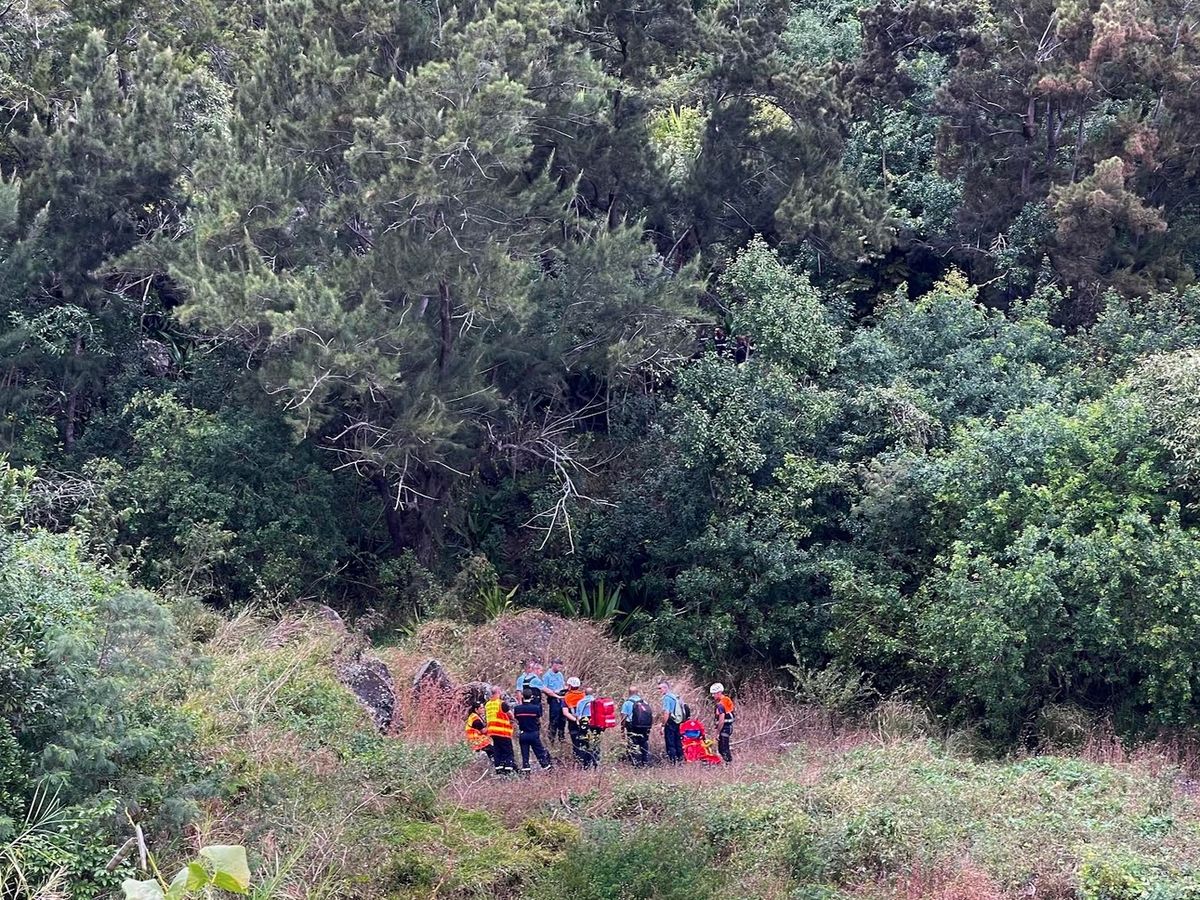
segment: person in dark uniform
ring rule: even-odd
[[[563,714],[564,702],[563,696],[566,690],[566,677],[562,670],[563,661],[557,658],[552,661],[551,668],[542,677],[543,688],[553,692],[556,696],[549,696],[548,702],[549,718],[549,726],[548,739],[551,743],[562,743],[565,737],[566,720]]]
[[[532,752],[543,770],[550,769],[551,759],[542,741],[540,732],[543,707],[537,700],[537,692],[532,687],[525,687],[523,695],[523,702],[515,707],[514,712],[519,731],[518,735],[521,753],[522,771],[527,774],[530,772],[530,753]]]
[[[590,687],[582,684],[580,691],[583,695],[572,709],[565,709],[564,714],[571,725],[570,731],[575,755],[584,768],[592,768],[600,762],[599,729],[591,728],[590,721],[591,708],[596,698]]]
[[[725,358],[729,357],[729,346],[727,336],[723,328],[719,327],[714,329],[713,338],[713,343],[714,351],[718,357]]]
[[[680,729],[680,725],[685,718],[685,705],[678,695],[672,691],[670,681],[664,680],[659,683],[659,690],[662,696],[663,730],[664,743],[667,759],[673,764],[680,764],[684,759]]]
[[[623,703],[621,709],[621,726],[626,735],[628,757],[632,764],[639,767],[649,765],[649,738],[654,719],[650,705],[641,697],[640,690],[636,687],[631,687],[628,697]]]
[[[752,353],[748,336],[739,336],[735,339],[734,358],[735,363],[740,365],[746,362],[750,357]]]

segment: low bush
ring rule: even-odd
[[[189,779],[203,774],[194,766],[195,734],[193,717],[177,708],[190,673],[188,654],[167,609],[150,594],[131,588],[119,574],[92,564],[74,536],[4,530],[0,532],[0,774],[0,841],[8,845],[7,861],[34,881],[62,877],[75,897],[90,897],[119,883],[121,872],[109,873],[104,868],[128,821],[119,811],[135,803],[148,830],[176,828],[196,815],[193,798],[205,790]]]
[[[626,828],[615,822],[599,822],[586,829],[579,846],[548,870],[534,895],[538,900],[566,897],[578,900],[704,900],[717,897],[722,881],[713,865],[713,849],[702,832],[690,826],[660,824],[650,827]]]
[[[1181,871],[1160,861],[1145,859],[1129,854],[1116,853],[1105,855],[1090,855],[1082,864],[1079,875],[1079,900],[1196,900],[1200,895],[1200,880],[1194,871]]]

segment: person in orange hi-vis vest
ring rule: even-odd
[[[469,711],[465,723],[465,740],[472,751],[485,754],[491,762],[493,758],[492,740],[487,731],[485,705],[484,701],[478,700]]]
[[[731,741],[735,717],[733,700],[724,694],[724,685],[718,682],[713,684],[709,689],[715,705],[714,713],[716,729],[718,734],[718,750],[721,757],[727,764],[732,762]]]
[[[508,703],[503,698],[501,687],[493,687],[490,698],[485,707],[486,729],[492,743],[494,767],[497,774],[513,774],[515,770],[515,761],[512,742],[514,731],[514,724]]]
[[[581,686],[581,680],[576,677],[567,678],[567,690],[564,696],[564,707],[569,710],[573,710],[585,694]]]
[[[586,764],[591,758],[587,750],[588,737],[586,729],[574,715],[574,711],[587,694],[582,688],[581,678],[571,677],[566,680],[567,689],[564,695],[564,715],[573,751],[577,759]]]

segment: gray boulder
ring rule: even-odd
[[[396,708],[396,699],[393,679],[387,665],[378,659],[360,657],[340,667],[339,678],[355,695],[371,714],[377,727],[382,731],[386,731],[392,724]]]

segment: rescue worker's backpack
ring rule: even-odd
[[[616,716],[616,707],[614,701],[610,698],[598,698],[592,702],[588,719],[589,727],[602,730],[614,727],[617,723]]]
[[[630,727],[641,730],[651,728],[653,724],[653,714],[648,704],[643,699],[639,699],[633,703],[629,721]]]
[[[676,700],[671,717],[672,720],[675,724],[680,725],[691,717],[690,707],[680,697],[676,696]]]

